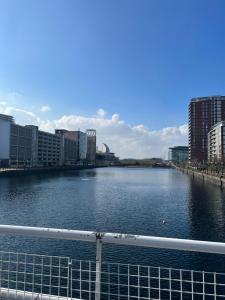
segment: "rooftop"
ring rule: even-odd
[[[191,102],[197,102],[211,100],[225,100],[225,96],[219,95],[214,95],[210,96],[196,97],[191,99]]]
[[[212,126],[211,130],[208,132],[210,132],[216,128],[221,126],[225,126],[225,121],[221,121]]]
[[[188,146],[173,146],[175,147],[171,147],[168,149],[175,150],[188,150]]]
[[[0,114],[0,119],[5,121],[14,122],[14,120],[13,116],[2,114]]]

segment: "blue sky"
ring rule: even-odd
[[[108,120],[114,114],[118,114],[124,123],[130,126],[142,125],[152,132],[171,127],[176,128],[187,123],[187,106],[190,98],[198,96],[225,94],[225,1],[177,0],[127,0],[103,1],[69,0],[0,0],[0,99],[9,106],[35,113],[43,106],[50,106],[43,117],[39,111],[39,117],[46,121],[58,120],[63,116],[75,115],[88,118],[96,115],[96,111],[101,108],[108,113]],[[186,142],[179,139],[173,142]]]

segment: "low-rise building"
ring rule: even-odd
[[[111,152],[110,149],[107,144],[103,143],[102,145],[102,149],[97,151],[96,156],[96,161],[98,165],[115,165],[119,163],[119,158],[115,156],[115,153]]]
[[[171,147],[169,148],[168,159],[171,162],[176,163],[180,163],[187,162],[188,160],[189,155],[188,150],[188,146],[174,146],[176,147]]]
[[[224,161],[225,159],[225,121],[221,121],[214,125],[208,134],[208,160],[209,162]]]

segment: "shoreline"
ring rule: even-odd
[[[2,170],[0,168],[0,178],[7,177],[14,177],[22,175],[33,175],[38,174],[53,173],[65,171],[72,171],[89,169],[100,168],[112,167],[127,168],[136,168],[136,169],[140,168],[144,168],[155,169],[162,168],[166,169],[167,168],[171,168],[171,166],[164,166],[166,165],[160,166],[144,166],[138,165],[140,166],[134,165],[135,166],[128,165],[130,166],[120,165],[86,165],[84,166],[74,166],[54,167],[35,168],[19,169],[10,169],[10,168]]]
[[[215,185],[216,185],[222,189],[225,189],[225,177],[211,174],[209,174],[203,171],[199,171],[193,170],[186,168],[179,167],[175,167],[177,170],[187,174],[195,178],[202,180],[202,182],[209,182]]]
[[[39,174],[52,173],[66,171],[72,171],[88,169],[92,169],[102,167],[104,166],[92,165],[87,165],[85,166],[80,166],[54,167],[37,168],[19,169],[8,169],[0,171],[0,178],[7,177],[14,177],[22,175],[32,175]]]

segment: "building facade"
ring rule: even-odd
[[[77,160],[81,162],[81,161],[85,161],[87,157],[87,137],[86,133],[83,132],[78,130],[79,131],[70,131],[62,129],[56,129],[55,133],[65,132],[63,133],[65,137],[71,140],[76,141],[77,145]]]
[[[115,156],[115,153],[111,152],[110,149],[107,144],[103,143],[102,146],[102,151],[98,150],[96,154],[96,160],[99,166],[100,165],[106,166],[115,165],[119,163],[119,158]]]
[[[0,114],[0,167],[47,167],[69,165],[75,165],[78,161],[83,163],[87,157],[87,137],[86,133],[79,131],[70,131],[62,129],[56,130],[54,134],[48,132],[40,131],[38,126],[29,125],[23,126],[16,124],[12,116]],[[88,133],[93,134],[89,140],[89,157],[95,161],[96,137],[96,132],[93,130],[89,130]]]
[[[1,114],[0,115],[0,167],[8,167],[10,164],[10,141],[11,125],[14,121],[13,117]]]
[[[195,98],[191,99],[189,106],[189,160],[193,163],[201,162],[202,163],[207,162],[208,150],[208,133],[215,124],[225,119],[225,96],[212,96],[210,97],[205,97]]]
[[[54,133],[60,136],[61,136],[61,151],[63,163],[64,165],[68,166],[76,164],[78,160],[78,144],[76,140],[74,139],[73,135],[70,134],[70,131],[62,129],[56,129]]]
[[[77,154],[78,156],[78,160],[81,162],[86,160],[87,156],[87,137],[86,133],[85,133],[81,131],[73,131],[73,133],[74,137],[78,144],[78,150]]]
[[[38,148],[38,152],[37,150],[38,158],[37,156],[38,166],[41,167],[62,166],[63,164],[62,156],[61,149],[62,151],[61,144],[61,137],[58,135],[38,130],[38,144],[37,142]]]
[[[176,147],[171,147],[169,148],[168,159],[171,162],[176,163],[180,163],[187,162],[189,157],[188,152],[189,154],[188,148],[189,150],[188,146],[174,146]]]
[[[87,129],[86,133],[87,137],[87,161],[91,163],[94,163],[96,159],[96,130],[91,129]]]
[[[225,121],[221,121],[213,126],[211,130],[209,131],[208,136],[208,161],[210,162],[214,162],[225,161]]]
[[[11,123],[10,145],[10,163],[11,167],[30,167],[32,163],[32,131],[30,127],[28,126],[23,126],[13,123]]]

